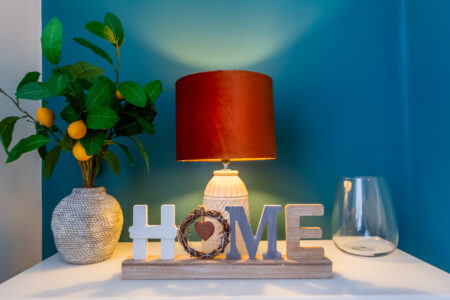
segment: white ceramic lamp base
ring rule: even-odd
[[[243,206],[246,213],[250,221],[249,210],[248,192],[245,185],[238,175],[238,170],[223,169],[214,171],[214,175],[207,185],[205,191],[204,191],[203,204],[208,210],[215,210],[221,212],[229,221],[230,219],[228,212],[224,211],[226,206]],[[217,248],[219,241],[219,236],[217,233],[221,231],[222,226],[215,220],[209,218],[205,218],[209,221],[213,223],[216,231],[207,241],[202,241],[202,249],[205,253],[211,251]],[[238,250],[243,254],[247,253],[241,233],[239,228],[237,228],[237,234],[236,238]],[[229,250],[229,244],[225,250],[226,254]]]

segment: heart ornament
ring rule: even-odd
[[[215,230],[213,223],[209,221],[199,221],[194,224],[195,229],[197,233],[201,238],[202,240],[207,241],[213,234]]]

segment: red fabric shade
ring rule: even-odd
[[[251,160],[276,159],[276,157],[272,78],[260,73],[245,71],[228,70],[226,71],[215,71],[192,74],[181,78],[176,82],[176,152],[177,160],[184,161],[219,161],[223,159],[236,160]]]

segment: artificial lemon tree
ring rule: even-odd
[[[21,115],[7,117],[0,122],[0,138],[8,157],[6,163],[17,160],[22,154],[37,149],[43,161],[43,176],[49,179],[62,151],[71,151],[80,166],[85,187],[93,187],[102,159],[106,159],[114,172],[119,175],[120,165],[116,155],[110,150],[111,144],[124,152],[132,165],[133,160],[126,145],[117,142],[117,137],[126,137],[136,142],[148,168],[148,155],[142,144],[135,136],[144,132],[150,134],[154,133],[153,123],[156,113],[154,103],[162,91],[161,81],[157,80],[150,82],[143,87],[133,81],[119,81],[120,61],[120,49],[124,42],[124,32],[120,20],[113,14],[107,13],[104,18],[104,22],[93,21],[86,24],[84,28],[113,45],[116,58],[115,62],[105,50],[82,38],[74,38],[74,41],[101,57],[113,68],[115,75],[112,80],[103,75],[104,69],[83,61],[70,65],[59,66],[62,44],[62,25],[57,18],[51,19],[44,29],[41,38],[42,51],[45,57],[54,67],[52,74],[45,82],[39,82],[40,72],[28,72],[18,86],[14,98],[1,89],[1,93],[14,103]],[[49,101],[64,101],[66,105],[59,115],[68,125],[66,131],[56,125],[54,113],[47,107],[38,108],[35,118],[20,106],[20,99],[35,100],[43,99],[44,107],[47,104],[47,98],[53,98]],[[33,123],[36,127],[36,134],[22,139],[10,150],[14,126],[20,119]]]

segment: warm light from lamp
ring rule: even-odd
[[[260,62],[278,53],[297,41],[310,30],[322,13],[323,6],[318,3],[294,0],[290,1],[284,1],[282,5],[276,1],[260,1],[256,2],[235,0],[221,1],[194,1],[141,1],[125,8],[133,16],[129,21],[133,29],[129,32],[138,40],[159,54],[181,64],[205,69],[218,68],[235,68],[247,66]]]

